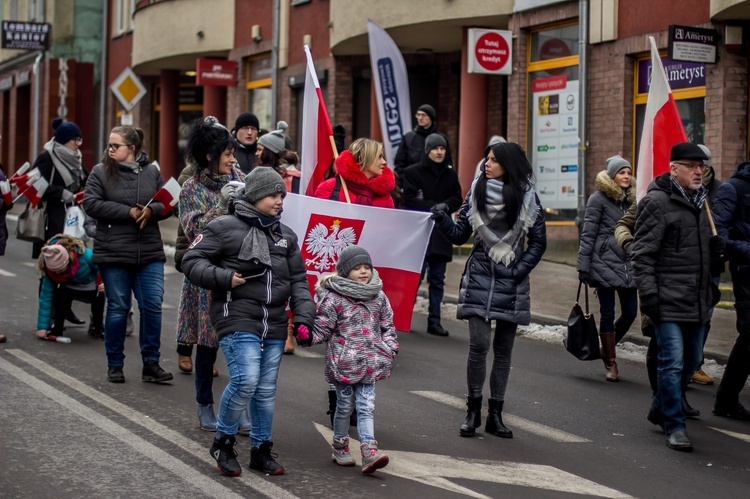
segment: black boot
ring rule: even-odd
[[[465,420],[461,426],[459,432],[460,436],[465,437],[474,437],[476,429],[481,427],[481,418],[482,396],[478,397],[469,397],[467,400],[467,414]]]
[[[236,458],[238,453],[233,449],[236,444],[236,440],[234,436],[229,436],[218,439],[214,439],[213,443],[210,449],[210,454],[217,462],[218,471],[227,476],[241,476],[242,470]]]
[[[489,408],[489,412],[485,428],[485,432],[503,438],[512,438],[513,436],[512,431],[507,428],[503,423],[502,418],[502,413],[504,401],[501,401],[492,399],[488,399]]]
[[[284,468],[279,463],[275,461],[274,457],[271,452],[273,444],[271,441],[265,441],[260,446],[251,448],[251,460],[248,466],[252,469],[260,471],[268,475],[279,475],[284,474]]]
[[[681,399],[681,406],[683,414],[687,418],[696,418],[700,417],[700,411],[692,407],[688,402],[685,394],[683,392]]]

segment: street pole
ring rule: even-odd
[[[35,60],[33,65],[34,79],[34,105],[32,150],[34,155],[39,152],[39,129],[41,109],[41,92],[42,94],[41,84],[40,63],[44,55],[44,51],[40,51]]]
[[[579,0],[579,31],[578,35],[579,41],[579,135],[578,162],[578,182],[577,215],[575,220],[580,235],[583,225],[586,202],[585,193],[586,189],[587,171],[586,163],[587,155],[586,110],[587,80],[587,49],[588,27],[588,4],[587,0]]]
[[[271,130],[275,130],[277,121],[277,101],[278,81],[279,45],[280,2],[281,0],[273,0],[273,17],[272,40],[272,54],[271,58],[272,72],[272,82],[271,89],[272,93],[271,104],[271,122],[270,126]]]
[[[107,63],[108,59],[107,55],[109,18],[109,1],[104,1],[103,6],[102,37],[102,53],[100,67],[100,101],[98,123],[98,141],[97,145],[94,149],[94,154],[98,154],[101,150],[105,142],[106,111],[107,85]],[[98,156],[94,159],[98,159]]]

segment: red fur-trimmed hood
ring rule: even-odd
[[[361,186],[365,186],[371,190],[376,196],[381,197],[390,194],[395,187],[395,177],[392,171],[389,167],[385,166],[383,173],[379,176],[369,180],[365,174],[361,171],[351,152],[347,150],[342,153],[335,161],[337,172],[345,181]]]

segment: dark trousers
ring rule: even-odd
[[[617,332],[616,341],[620,341],[630,328],[637,316],[638,311],[637,298],[637,289],[617,288],[597,288],[596,293],[600,303],[600,333],[606,333]],[[621,316],[615,320],[615,292],[618,295],[621,307]]]
[[[426,272],[428,281],[429,300],[428,317],[428,325],[439,325],[441,322],[441,315],[440,311],[444,293],[445,276],[448,262],[444,257],[432,255],[428,255],[425,259],[420,278],[420,283],[424,278]]]
[[[56,336],[63,335],[64,322],[74,300],[91,304],[92,321],[91,325],[100,331],[104,331],[104,320],[105,294],[101,293],[96,290],[84,291],[69,288],[64,285],[60,285],[54,292],[53,302],[54,314],[54,324],[52,330],[52,334]]]
[[[200,345],[196,345],[196,354],[194,367],[195,375],[196,399],[197,403],[203,405],[214,404],[212,388],[213,382],[213,369],[217,356],[218,349]]]
[[[731,271],[732,276],[735,300],[735,306],[737,315],[736,326],[739,335],[730,353],[721,382],[717,391],[716,400],[716,407],[728,409],[733,409],[739,401],[739,395],[745,384],[750,373],[750,272],[741,272]]]

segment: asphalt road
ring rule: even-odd
[[[383,498],[522,497],[542,498],[586,495],[608,497],[745,497],[750,479],[750,425],[710,415],[715,387],[691,387],[690,401],[704,416],[687,424],[696,451],[687,455],[666,448],[663,437],[644,419],[650,400],[644,365],[620,360],[622,382],[605,383],[601,363],[579,363],[560,346],[519,336],[516,342],[511,379],[506,398],[506,423],[514,432],[514,439],[506,440],[482,433],[468,440],[457,435],[464,415],[465,367],[468,338],[465,322],[444,321],[452,335],[441,339],[418,332],[399,334],[401,347],[392,378],[377,385],[375,434],[392,464],[371,476],[362,475],[359,468],[340,468],[330,461],[326,384],[323,378],[323,346],[303,350],[282,360],[274,425],[274,449],[287,474],[270,478],[246,469],[240,478],[221,477],[207,451],[213,435],[199,430],[195,411],[193,375],[178,374],[174,332],[182,276],[167,263],[161,365],[176,374],[170,386],[141,383],[137,335],[126,340],[125,385],[107,383],[103,342],[88,338],[85,327],[69,327],[70,345],[35,339],[37,274],[29,257],[31,246],[11,238],[7,253],[0,260],[0,333],[8,335],[8,342],[0,346],[0,497],[42,498],[121,497],[272,497]],[[222,357],[214,390],[217,404],[227,379]],[[239,461],[245,466],[249,460],[249,439],[238,436]],[[412,329],[424,332],[426,317],[415,313]],[[88,317],[85,304],[74,305],[79,317]]]

